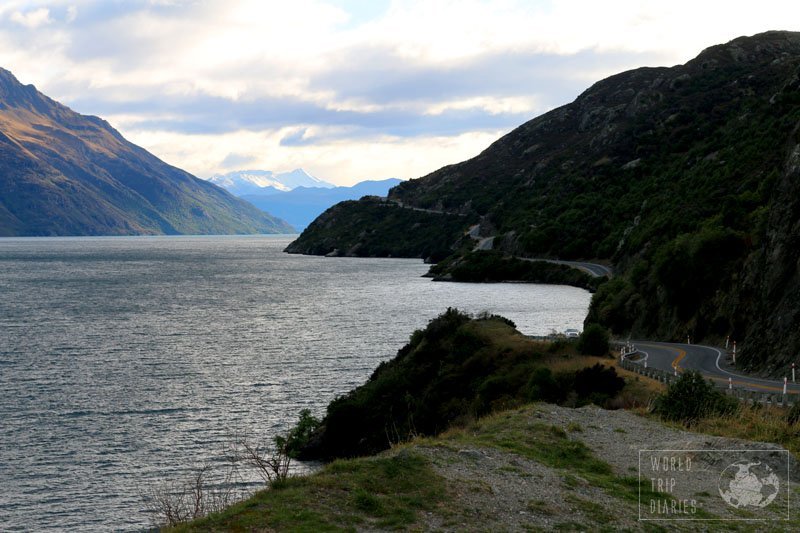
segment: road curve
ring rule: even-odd
[[[580,270],[588,274],[593,277],[606,277],[611,278],[613,274],[612,268],[599,264],[584,262],[547,259],[533,258],[527,258],[517,257],[528,261],[539,261],[569,266]]]
[[[709,379],[724,385],[729,383],[729,377],[734,387],[765,393],[783,393],[783,380],[773,380],[748,376],[727,370],[722,364],[726,355],[722,350],[709,346],[649,341],[634,341],[634,345],[643,356],[639,361],[642,365],[646,360],[647,366],[672,372],[676,370],[680,373],[689,370],[696,370]],[[786,390],[790,394],[800,394],[800,384],[792,384],[790,370],[786,376],[790,379]]]

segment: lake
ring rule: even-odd
[[[535,335],[581,327],[591,298],[587,291],[566,286],[439,283],[421,277],[429,267],[418,260],[327,258],[282,254],[292,236],[211,237],[0,238],[0,530],[140,530],[151,525],[140,493],[161,480],[178,478],[197,465],[217,457],[232,434],[271,435],[286,430],[303,407],[321,415],[330,400],[363,382],[380,362],[394,356],[414,331],[451,306],[474,313],[485,311],[509,317],[523,333]]]

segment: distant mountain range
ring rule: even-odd
[[[302,169],[296,169],[290,172],[279,173],[263,170],[241,170],[213,176],[208,181],[224,188],[236,196],[259,194],[270,194],[278,192],[288,192],[298,187],[329,188],[336,187],[333,184],[326,182],[311,175]]]
[[[261,209],[285,220],[300,231],[304,229],[318,216],[331,206],[346,200],[356,200],[366,196],[386,196],[391,188],[401,183],[401,179],[392,178],[378,181],[364,181],[349,187],[318,188],[298,187],[287,192],[259,195],[245,195],[241,197]]]
[[[143,149],[127,141],[105,121],[97,117],[81,115],[42,94],[33,85],[22,85],[8,70],[0,69],[0,236],[94,235],[291,233],[293,229],[288,223],[269,215],[211,183],[165,163]]]
[[[213,176],[209,181],[248,201],[262,210],[287,221],[298,230],[302,230],[324,211],[338,202],[359,199],[365,196],[386,196],[391,188],[403,182],[395,178],[377,181],[364,181],[349,187],[336,186],[313,176],[302,169],[297,169],[290,172],[283,173],[261,170],[242,170]]]

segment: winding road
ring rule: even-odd
[[[559,260],[535,258],[516,257],[525,261],[540,262],[544,262],[569,266],[580,270],[588,274],[593,277],[606,277],[611,278],[613,274],[612,268],[599,264],[584,262]]]
[[[688,370],[697,370],[707,378],[723,384],[729,383],[729,377],[735,387],[743,389],[766,393],[783,393],[783,380],[773,380],[748,376],[728,370],[724,363],[726,355],[722,350],[714,347],[698,345],[649,341],[635,341],[634,344],[643,357],[638,362],[643,365],[646,360],[648,366],[672,372],[676,369],[679,373]],[[787,368],[787,375],[789,382],[786,391],[790,394],[800,394],[800,384],[792,384],[791,379],[791,370]]]

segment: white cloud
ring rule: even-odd
[[[324,0],[240,0],[108,2],[104,0],[8,0],[0,4],[0,64],[49,95],[66,103],[80,102],[79,112],[98,114],[110,108],[121,131],[166,160],[203,175],[214,173],[229,152],[255,157],[266,168],[312,167],[322,178],[346,180],[397,175],[412,178],[473,154],[501,134],[492,117],[532,115],[569,100],[592,82],[623,69],[649,64],[670,65],[687,61],[705,47],[800,20],[800,2],[762,0],[757,3],[732,0],[721,6],[717,3],[682,0],[533,1],[527,0],[394,0],[383,13],[365,19],[351,7]],[[186,122],[200,128],[208,116],[179,102],[213,102],[216,97],[237,106],[297,104],[298,115],[261,131],[212,134],[218,124],[209,124],[207,135],[186,135],[177,130]],[[465,120],[445,136],[424,131],[435,119],[446,120],[454,116],[487,116],[485,122]],[[302,129],[317,142],[282,147],[279,140]],[[496,57],[503,69],[485,75],[478,69],[490,69]],[[399,134],[389,120],[407,117]],[[146,123],[158,123],[157,132],[142,129]],[[322,141],[334,130],[336,140]],[[232,130],[242,126],[231,119]]]
[[[409,139],[383,135],[367,139],[342,139],[305,146],[282,146],[280,140],[298,131],[294,128],[283,128],[275,130],[256,132],[242,131],[216,135],[192,135],[161,131],[130,130],[127,137],[134,142],[148,148],[168,162],[204,178],[230,170],[223,162],[232,153],[249,158],[248,166],[276,171],[285,171],[301,167],[318,176],[339,184],[352,184],[367,179],[398,177],[405,179],[419,177],[447,164],[476,156],[503,132],[471,132],[449,137],[426,137]],[[318,129],[308,135],[325,135],[333,132],[323,132]]]
[[[451,110],[467,110],[472,109],[484,111],[490,114],[513,113],[533,113],[536,111],[542,111],[541,105],[538,106],[536,97],[500,97],[482,96],[437,103],[427,107],[424,114],[433,115],[440,115],[445,112]]]
[[[50,24],[52,21],[50,18],[50,10],[46,8],[40,8],[26,12],[16,11],[11,14],[10,19],[14,22],[30,29],[34,29],[44,25]]]

